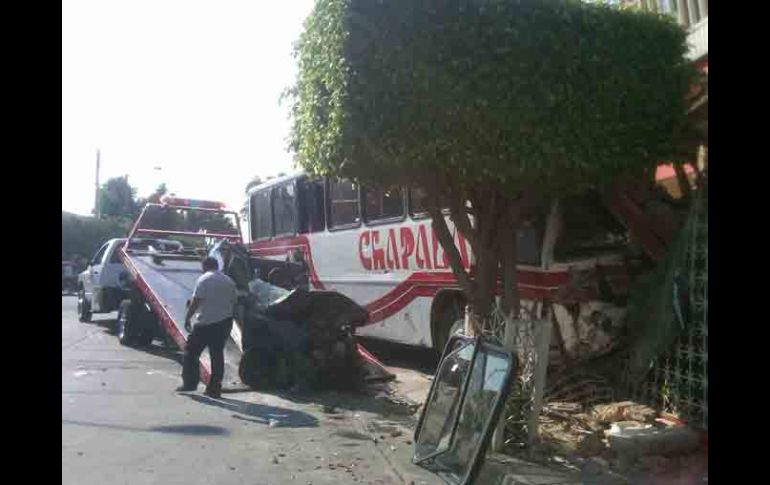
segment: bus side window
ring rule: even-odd
[[[359,190],[357,184],[348,180],[329,180],[329,196],[330,208],[329,212],[330,220],[330,227],[341,227],[360,224]]]
[[[297,229],[296,224],[296,195],[294,183],[292,182],[276,187],[272,191],[272,204],[275,228],[275,235],[294,235]]]
[[[319,179],[313,180],[305,178],[300,178],[297,185],[299,194],[299,208],[300,232],[305,233],[322,231],[325,229],[324,204],[324,186],[323,179]]]
[[[593,257],[604,254],[621,253],[628,247],[627,231],[605,204],[601,195],[595,190],[578,196],[572,196],[567,198],[560,204],[562,217],[561,231],[554,247],[554,258],[558,261],[563,261]]]
[[[409,188],[408,196],[409,202],[409,213],[413,218],[428,217],[427,210],[426,194],[421,188]],[[440,200],[443,212],[448,212],[449,205],[448,201],[444,200]]]
[[[264,190],[253,194],[251,200],[251,239],[255,240],[268,238],[272,236],[272,223],[270,197],[270,190]]]
[[[392,186],[385,189],[370,187],[363,187],[365,206],[364,205],[366,222],[394,219],[404,216],[404,201],[402,188],[398,186]]]

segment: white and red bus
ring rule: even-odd
[[[247,247],[253,256],[285,260],[300,252],[307,266],[310,285],[315,288],[337,290],[369,310],[370,323],[359,331],[359,335],[441,350],[452,328],[461,319],[465,302],[434,232],[419,192],[405,187],[382,189],[363,187],[349,180],[315,179],[299,173],[269,180],[249,190]],[[567,283],[575,268],[574,262],[567,265],[554,265],[547,269],[541,264],[542,235],[524,231],[520,234],[519,289],[523,300],[541,301]],[[466,269],[472,264],[470,246],[447,219]],[[594,257],[588,265],[597,264]]]

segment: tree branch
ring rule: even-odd
[[[449,231],[443,214],[437,204],[436,197],[428,195],[428,212],[432,218],[432,228],[449,259],[450,267],[458,283],[470,301],[475,291],[476,286],[465,271],[460,254],[454,243],[454,239]]]
[[[488,216],[482,219],[480,216],[480,221],[483,221],[486,225],[482,228],[481,241],[484,246],[487,247],[493,246],[492,241],[495,234],[495,230],[499,229],[497,223],[498,215],[496,211],[497,209],[497,203],[498,195],[493,188],[490,192],[490,202],[485,211],[484,214]]]
[[[470,243],[472,251],[477,254],[480,249],[481,245],[478,234],[471,224],[467,209],[465,195],[458,185],[448,178],[448,184],[451,188],[453,192],[458,193],[458,197],[450,197],[450,218],[456,227]]]

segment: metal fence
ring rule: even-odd
[[[657,358],[645,380],[639,383],[630,383],[631,396],[636,400],[660,407],[664,411],[678,415],[692,425],[708,430],[708,198],[706,193],[695,197],[692,216],[694,220],[690,231],[686,259],[686,267],[688,275],[689,303],[687,323],[669,350]]]

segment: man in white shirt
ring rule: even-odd
[[[183,384],[177,391],[196,391],[200,379],[199,372],[199,357],[203,350],[208,347],[211,360],[211,375],[205,394],[211,397],[221,397],[221,385],[224,373],[224,346],[232,328],[234,306],[236,302],[236,286],[228,276],[218,271],[218,261],[208,256],[202,263],[204,274],[197,280],[192,299],[189,303],[185,318],[185,327],[189,333],[185,349],[182,374]],[[194,325],[191,326],[192,317],[198,312]]]

